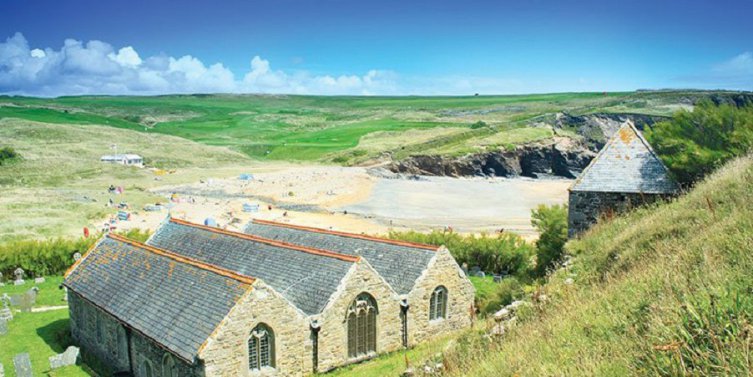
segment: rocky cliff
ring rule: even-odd
[[[503,150],[467,155],[460,157],[453,157],[434,155],[417,155],[391,164],[387,167],[392,171],[397,173],[459,177],[464,176],[490,176],[507,177],[524,176],[536,178],[543,176],[558,176],[570,178],[575,178],[596,154],[582,143],[568,138],[556,138],[550,141],[520,146],[511,151]]]
[[[554,176],[574,178],[587,166],[606,141],[625,121],[631,121],[641,130],[667,118],[663,117],[639,114],[630,114],[600,113],[577,116],[564,113],[557,113],[552,121],[538,123],[531,126],[549,127],[575,132],[580,138],[556,137],[547,141],[518,146],[513,150],[497,150],[455,157],[439,155],[414,155],[402,160],[390,163],[386,168],[397,173],[457,177],[466,176],[531,177]]]

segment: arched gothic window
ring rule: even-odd
[[[271,328],[264,324],[258,324],[252,331],[248,340],[249,362],[249,370],[259,370],[265,367],[275,368],[274,341],[274,334]]]
[[[166,352],[162,360],[162,377],[179,377],[176,367],[175,361],[171,355]]]
[[[444,318],[446,318],[447,304],[447,297],[448,299],[447,289],[443,286],[438,286],[433,292],[431,296],[429,312],[430,316],[430,320],[434,320]]]
[[[141,362],[140,368],[141,376],[148,377],[155,377],[153,368],[150,362],[145,358],[143,358]]]
[[[348,343],[348,356],[352,358],[367,355],[376,351],[376,319],[378,312],[377,304],[374,298],[367,293],[360,293],[350,306],[347,313]]]

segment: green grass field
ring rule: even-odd
[[[143,132],[172,135],[210,145],[228,146],[253,158],[281,160],[316,160],[329,161],[357,148],[364,137],[378,133],[392,132],[398,134],[415,130],[446,128],[469,128],[474,122],[483,121],[495,129],[489,133],[502,145],[521,143],[537,139],[547,135],[522,133],[506,134],[512,129],[528,126],[531,120],[563,111],[576,114],[598,111],[628,111],[670,115],[677,99],[698,94],[667,93],[568,93],[506,96],[452,97],[336,97],[237,95],[197,95],[141,97],[64,97],[53,99],[0,97],[0,118],[18,118],[37,122],[85,125],[103,125]],[[477,136],[490,136],[483,133],[458,139],[445,139],[445,143],[434,142],[426,147],[440,153],[445,150],[456,152],[479,146]],[[371,153],[393,151],[389,147],[375,152],[372,144]]]

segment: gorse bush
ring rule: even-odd
[[[540,205],[532,211],[532,224],[538,230],[540,234],[539,238],[536,242],[536,250],[537,260],[535,270],[536,276],[544,276],[548,270],[554,268],[558,262],[562,259],[564,246],[567,240],[567,232],[568,228],[567,219],[567,205],[554,205],[550,206]]]
[[[741,107],[726,104],[717,106],[710,102],[701,102],[691,111],[679,111],[670,121],[660,122],[645,131],[646,138],[680,183],[687,186],[699,180],[725,162],[733,158],[747,154],[753,147],[753,106]]]
[[[478,266],[487,273],[501,273],[521,276],[526,275],[529,267],[529,261],[534,249],[519,236],[509,233],[504,233],[493,236],[487,234],[475,235],[463,235],[450,231],[436,231],[426,234],[413,231],[403,232],[389,232],[389,238],[407,241],[447,247],[459,264],[466,263],[469,267]]]
[[[0,244],[0,271],[5,279],[12,279],[14,270],[20,267],[25,271],[27,277],[58,275],[64,273],[68,267],[74,263],[73,255],[78,252],[83,255],[100,237],[94,236],[87,238],[69,239],[61,238],[42,240],[30,240],[16,241]],[[129,231],[118,233],[128,238],[142,242],[146,240],[151,233],[147,230],[133,229]]]

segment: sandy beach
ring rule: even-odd
[[[541,180],[523,178],[507,179],[424,177],[417,179],[393,179],[370,175],[364,167],[285,166],[254,173],[247,181],[237,176],[229,178],[207,178],[191,184],[159,186],[149,191],[165,198],[163,211],[134,211],[131,220],[118,223],[120,229],[139,228],[156,229],[169,213],[173,217],[200,223],[211,218],[221,227],[231,230],[240,230],[254,218],[272,220],[360,233],[382,234],[392,230],[413,230],[427,231],[449,227],[456,231],[468,233],[510,231],[531,238],[537,236],[530,224],[530,210],[540,204],[564,203],[567,198],[567,188],[571,181],[559,179]],[[244,204],[258,207],[258,211],[243,212]]]

